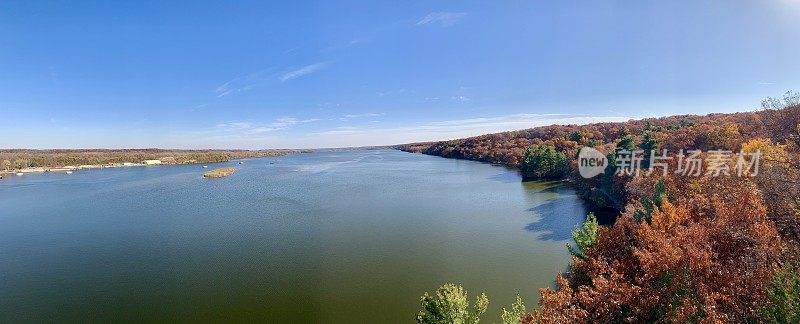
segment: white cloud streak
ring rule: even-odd
[[[462,20],[463,18],[467,16],[467,13],[461,12],[432,12],[427,15],[417,22],[418,27],[419,26],[431,24],[438,24],[443,27],[449,27],[456,24]]]
[[[217,98],[221,98],[233,94],[250,90],[260,83],[264,82],[268,77],[264,75],[267,71],[259,71],[243,76],[237,77],[221,85],[214,90]]]
[[[361,118],[374,117],[382,116],[384,114],[372,113],[364,113],[360,114],[347,114],[338,119],[341,121],[347,121],[353,119]]]
[[[287,135],[276,131],[302,123],[316,121],[317,119],[300,120],[289,117],[277,119],[271,123],[261,125],[247,122],[233,122],[220,124],[214,131],[204,134],[196,134],[191,138],[185,138],[181,141],[191,141],[197,147],[245,148],[316,148],[389,145],[416,142],[447,140],[500,132],[525,129],[554,124],[584,124],[600,122],[617,122],[630,120],[630,117],[616,116],[612,117],[606,116],[571,115],[561,114],[514,114],[501,116],[437,121],[408,125],[392,125],[380,126],[384,123],[366,123],[362,126],[341,126],[313,133]]]
[[[294,79],[316,72],[326,67],[328,63],[322,62],[305,66],[296,70],[291,71],[282,75],[280,79],[282,83]]]
[[[293,125],[314,122],[321,119],[316,118],[301,120],[291,117],[282,117],[284,118],[279,118],[270,123],[264,124],[257,124],[249,122],[231,122],[221,123],[216,125],[216,131],[219,131],[223,133],[256,134],[268,132],[272,132],[286,129]]]
[[[253,73],[235,78],[226,82],[214,89],[214,93],[218,99],[226,96],[251,90],[257,86],[267,84],[265,83],[273,82],[277,79],[281,82],[285,82],[297,78],[319,71],[327,66],[326,62],[314,63],[283,74],[277,74],[266,70]]]
[[[618,122],[632,119],[628,117],[612,116],[614,117],[556,114],[514,114],[504,116],[438,121],[406,126],[386,127],[339,127],[325,131],[309,134],[305,139],[300,139],[296,141],[298,147],[320,147],[363,146],[400,144],[414,142],[447,140],[500,132],[525,129],[541,126],[556,124],[584,124],[600,122]]]

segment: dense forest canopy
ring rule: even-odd
[[[555,125],[448,141],[402,145],[401,150],[441,156],[498,163],[519,168],[525,178],[560,178],[571,185],[596,208],[616,210],[616,220],[608,226],[597,227],[593,215],[573,235],[578,246],[568,248],[574,257],[566,274],[557,274],[556,288],[542,288],[539,307],[515,318],[522,323],[660,322],[751,322],[796,323],[800,320],[800,256],[800,94],[788,93],[782,100],[770,99],[764,101],[760,111],[700,116],[689,115],[584,125]],[[604,174],[587,179],[579,175],[577,157],[582,147],[590,147],[607,154],[608,162]],[[664,172],[620,172],[619,152],[643,152],[643,167],[661,155],[666,162],[660,165]],[[697,152],[695,157],[707,161],[698,172],[685,172],[680,164],[688,159],[686,152]],[[732,171],[742,166],[740,156],[759,156],[757,166],[738,173]],[[563,171],[556,168],[562,155],[566,158]],[[717,159],[723,153],[731,158]]]

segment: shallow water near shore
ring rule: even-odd
[[[584,219],[587,209],[571,189],[556,183],[522,182],[514,170],[471,161],[449,159],[390,150],[321,152],[211,164],[210,168],[234,166],[238,172],[223,179],[204,179],[201,165],[187,165],[76,171],[72,174],[54,173],[9,177],[0,181],[0,322],[38,321],[133,322],[191,321],[196,322],[243,321],[353,323],[411,323],[420,307],[418,297],[446,282],[462,283],[472,298],[483,290],[491,300],[484,322],[498,322],[501,307],[508,307],[520,293],[530,308],[538,301],[538,288],[552,285],[556,273],[563,271],[570,259],[564,244],[571,242],[570,233]]]

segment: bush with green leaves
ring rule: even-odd
[[[416,318],[417,323],[430,324],[479,324],[480,318],[486,311],[489,303],[488,298],[483,292],[476,299],[472,308],[470,308],[470,303],[467,296],[467,292],[459,285],[450,283],[446,283],[439,288],[434,295],[430,295],[426,292],[421,299],[421,303],[423,310],[419,312]]]
[[[504,324],[519,324],[527,312],[523,301],[521,296],[517,295],[516,300],[511,306],[511,310],[506,310],[506,308],[503,308],[503,312],[501,316],[502,322]]]
[[[762,310],[765,322],[772,323],[800,323],[800,277],[795,268],[787,265],[777,272],[774,279],[767,292],[769,299],[769,305]]]
[[[599,226],[596,217],[593,213],[589,213],[586,220],[581,228],[575,229],[572,233],[572,237],[579,248],[572,247],[568,242],[567,248],[572,255],[578,258],[585,259],[585,255],[584,252],[596,245],[599,230]]]
[[[487,296],[483,293],[477,296],[473,307],[470,309],[467,293],[462,286],[450,283],[446,283],[439,288],[434,295],[430,295],[426,292],[421,299],[423,310],[418,313],[415,320],[419,323],[430,324],[478,324],[482,315],[486,312],[489,301]],[[502,310],[501,319],[503,324],[520,324],[528,313],[521,296],[517,295],[516,299],[509,310],[504,307]]]

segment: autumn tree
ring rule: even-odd
[[[612,227],[600,230],[595,247],[584,251],[585,258],[573,258],[573,269],[566,277],[557,279],[557,290],[542,289],[541,309],[533,314],[539,323],[640,322],[694,322],[702,320],[728,322],[744,322],[759,318],[758,308],[767,302],[767,287],[771,279],[773,267],[780,255],[780,248],[774,244],[780,240],[772,224],[767,218],[766,209],[755,187],[747,181],[722,180],[715,178],[702,178],[693,180],[693,190],[662,201],[652,208],[651,222],[637,221],[635,214],[645,208],[638,200],[630,204]]]
[[[705,150],[717,150],[721,149],[728,150],[736,150],[739,146],[742,137],[740,133],[738,125],[733,123],[729,123],[722,125],[713,127],[707,135]]]
[[[786,107],[800,105],[800,93],[791,91],[787,91],[783,96],[782,100],[777,98],[769,97],[761,102],[762,108],[766,110],[778,110],[786,108]]]
[[[22,159],[17,159],[14,164],[15,166],[15,168],[20,169],[25,168],[29,166],[28,160]]]

